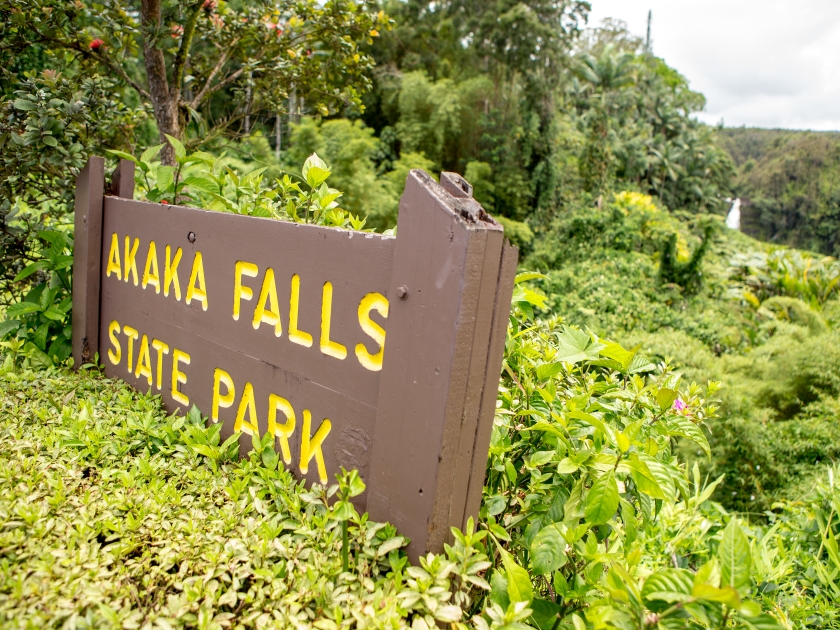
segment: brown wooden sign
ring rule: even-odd
[[[479,510],[518,251],[504,240],[502,228],[471,198],[471,188],[459,175],[443,173],[439,184],[421,170],[411,171],[400,205],[397,237],[356,232],[133,200],[133,164],[123,160],[114,176],[110,194],[104,191],[104,160],[92,157],[76,182],[73,314],[73,356],[77,367],[92,360],[97,352],[108,376],[121,378],[139,390],[160,395],[167,410],[187,412],[194,404],[213,422],[222,422],[222,437],[241,430],[240,451],[251,449],[251,435],[273,434],[280,458],[295,475],[310,482],[330,483],[341,467],[358,469],[368,487],[359,504],[375,519],[390,521],[412,540],[409,556],[442,549],[451,525],[460,527]]]

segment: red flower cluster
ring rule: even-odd
[[[184,31],[183,26],[179,25],[172,25],[171,30],[171,37],[176,40],[182,36]]]
[[[216,9],[218,4],[216,0],[205,0],[202,6],[202,9],[209,13]]]
[[[283,36],[284,31],[280,22],[276,23],[268,22],[267,21],[266,26],[269,30],[274,30],[277,37]]]
[[[89,43],[89,49],[92,51],[96,51],[100,49],[104,44],[104,40],[98,38],[93,40]]]

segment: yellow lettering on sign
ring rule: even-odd
[[[108,350],[107,355],[112,364],[115,366],[119,365],[121,358],[121,345],[116,335],[120,333],[121,331],[119,323],[115,320],[110,322],[108,329],[109,338],[115,350],[113,353],[111,349]]]
[[[233,319],[238,321],[240,313],[240,308],[241,300],[251,300],[253,297],[253,291],[248,287],[242,285],[242,276],[255,277],[258,275],[258,268],[255,264],[243,261],[237,261],[235,265],[235,281],[234,290]]]
[[[118,237],[116,231],[112,235],[111,245],[109,253],[108,264],[106,270],[106,277],[110,277],[111,273],[114,272],[119,280],[121,280],[122,276],[120,260]]]
[[[269,399],[269,411],[267,432],[279,440],[284,461],[287,464],[291,463],[291,455],[289,442],[289,438],[293,433],[296,423],[294,410],[289,402],[285,399],[274,394],[270,394]],[[286,418],[286,423],[278,425],[276,422],[277,410],[282,412]]]
[[[309,410],[304,409],[303,414],[303,427],[300,456],[299,470],[304,475],[308,473],[308,465],[312,458],[315,457],[319,476],[321,483],[327,483],[328,479],[327,475],[321,446],[331,429],[331,423],[329,419],[324,419],[314,436],[310,438],[311,422],[311,414]]]
[[[150,240],[142,281],[142,288],[144,289],[149,285],[154,286],[156,294],[160,294],[160,282],[159,269],[156,251],[156,243]]]
[[[177,273],[177,268],[180,262],[182,255],[182,250],[179,246],[174,257],[170,262],[171,253],[171,249],[168,244],[165,249],[164,290],[164,295],[168,297],[170,284],[172,284],[177,302],[181,300],[181,292],[179,280]]]
[[[201,301],[203,310],[207,311],[208,305],[202,255],[198,250],[195,255],[189,282],[185,300],[188,306],[193,298]]]
[[[320,348],[323,353],[341,360],[345,359],[347,355],[347,351],[345,346],[330,339],[332,300],[333,291],[331,282],[325,282],[323,289],[321,317],[321,325]]]
[[[169,345],[157,339],[153,339],[152,346],[157,351],[156,372],[156,386],[159,391],[162,389],[162,364],[163,355],[169,354]]]
[[[152,382],[152,371],[148,337],[144,334],[142,337],[138,354],[135,377],[146,376],[147,378],[148,384],[151,388]]]
[[[264,277],[257,305],[254,314],[252,322],[254,329],[258,329],[263,321],[275,327],[275,336],[282,336],[282,326],[280,316],[274,272],[272,268],[267,268]]]
[[[128,341],[127,354],[127,368],[129,373],[132,373],[133,361],[133,344],[134,340],[138,339],[139,335],[138,331],[132,327],[127,325],[123,327],[123,332],[126,336]]]
[[[213,398],[212,401],[211,418],[213,422],[219,422],[219,408],[227,408],[233,405],[235,394],[235,386],[232,378],[227,372],[217,367],[214,372]],[[220,392],[220,384],[226,385],[227,392],[223,395]]]
[[[369,293],[361,300],[358,311],[358,320],[363,331],[377,343],[379,348],[375,354],[370,354],[365,346],[360,343],[356,345],[355,352],[360,364],[367,369],[373,371],[378,371],[382,369],[385,338],[386,334],[384,329],[371,319],[370,312],[375,309],[382,317],[387,318],[389,309],[389,302],[384,296],[378,293]]]
[[[295,343],[307,347],[311,347],[313,342],[312,337],[309,333],[299,330],[298,325],[300,282],[300,275],[294,274],[291,280],[290,312],[289,315],[289,339]]]
[[[178,384],[186,384],[187,380],[187,375],[179,370],[179,365],[182,361],[186,365],[190,365],[190,355],[174,347],[173,352],[173,359],[171,385],[171,395],[174,400],[184,405],[189,405],[189,397],[178,390]]]
[[[259,431],[253,387],[250,381],[246,383],[238,409],[233,431],[240,431],[258,437],[259,437]],[[249,418],[247,422],[245,420],[245,415],[247,411]]]
[[[136,256],[139,245],[139,238],[135,238],[134,241],[133,246],[130,247],[130,238],[127,234],[124,240],[125,246],[124,250],[125,270],[124,280],[127,284],[130,273],[133,277],[133,283],[136,287],[138,284],[138,274],[136,262]]]

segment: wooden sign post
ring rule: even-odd
[[[297,477],[329,484],[341,467],[358,469],[367,486],[360,504],[374,519],[392,521],[410,539],[409,554],[412,559],[428,551],[441,551],[453,525],[463,528],[468,517],[478,515],[518,253],[504,238],[502,229],[471,197],[471,186],[455,173],[442,173],[440,185],[421,170],[410,171],[400,207],[396,237],[143,202],[133,200],[133,163],[121,161],[109,193],[104,191],[104,161],[93,157],[78,178],[76,194],[73,312],[73,358],[78,367],[99,355],[107,376],[123,379],[139,390],[160,394],[167,410],[187,412],[194,404],[213,422],[222,422],[222,437],[241,430],[240,451],[251,449],[251,435],[273,434],[282,461]]]

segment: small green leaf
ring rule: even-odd
[[[348,501],[339,501],[333,506],[332,517],[340,521],[345,521],[351,519],[356,513],[354,506]]]
[[[186,156],[186,150],[183,144],[176,138],[170,135],[166,134],[165,135],[170,144],[173,148],[175,155],[176,159],[179,163],[183,162]]]
[[[511,602],[514,603],[523,601],[530,603],[533,598],[533,589],[528,572],[523,568],[517,564],[511,554],[497,543],[498,548],[501,554],[508,584],[507,592]]]
[[[742,530],[736,518],[732,517],[724,531],[717,555],[720,563],[721,573],[721,586],[731,586],[740,594],[745,594],[750,585],[751,555],[748,539]]]
[[[43,260],[32,263],[25,268],[19,273],[15,277],[12,282],[17,282],[31,275],[41,269],[49,268],[49,261]]]
[[[532,571],[539,575],[548,575],[566,564],[567,558],[565,551],[566,543],[557,523],[553,523],[540,530],[530,545],[531,555],[530,561]]]
[[[110,153],[122,159],[128,160],[136,163],[139,161],[135,157],[125,152],[117,150],[112,150],[108,149],[106,152]]]
[[[14,107],[19,110],[26,111],[31,111],[37,109],[37,104],[31,101],[21,98],[19,98],[14,101]]]
[[[149,163],[156,158],[162,149],[166,145],[160,144],[148,148],[142,153],[139,161]]]
[[[316,153],[313,153],[305,162],[302,168],[302,176],[312,189],[316,188],[330,176],[331,170]]]
[[[668,411],[672,406],[678,395],[678,391],[667,388],[662,388],[657,393],[656,398],[657,404],[662,412]]]
[[[691,599],[691,593],[693,586],[693,576],[689,570],[666,568],[655,572],[646,579],[641,593],[643,598],[648,601],[652,600],[668,602],[668,603],[685,602]]]
[[[614,516],[619,506],[619,493],[613,470],[611,470],[594,481],[587,497],[585,512],[585,518],[588,523],[595,525],[604,524]]]
[[[536,371],[537,381],[544,381],[558,374],[562,371],[562,362],[554,362],[552,363],[544,363],[537,366]]]
[[[538,272],[523,272],[516,275],[515,280],[515,284],[517,284],[528,281],[536,279],[547,279],[547,276]]]

